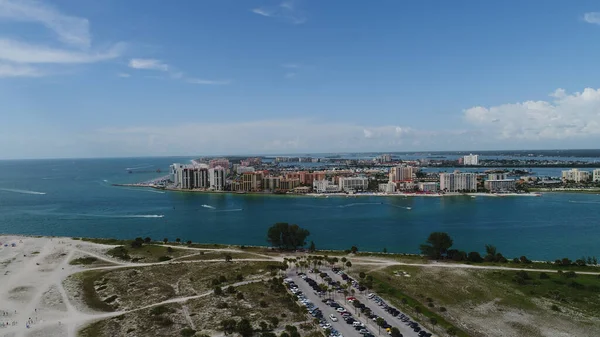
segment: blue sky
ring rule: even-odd
[[[120,156],[381,151],[596,148],[600,137],[600,4],[596,1],[343,1],[339,0],[255,1],[212,0],[171,2],[142,0],[60,1],[0,0],[0,158],[95,157]]]

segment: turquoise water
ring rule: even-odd
[[[542,197],[471,198],[467,197],[428,198],[377,197],[330,198],[183,193],[116,187],[110,184],[144,181],[164,174],[172,162],[187,162],[191,158],[133,158],[129,159],[107,159],[0,161],[0,233],[71,236],[132,238],[138,236],[189,240],[199,242],[265,245],[266,229],[275,222],[295,223],[310,230],[312,239],[319,248],[344,249],[356,244],[361,250],[380,251],[385,247],[390,252],[418,252],[418,247],[431,231],[446,231],[453,237],[457,248],[484,252],[484,244],[494,244],[506,257],[525,255],[534,259],[578,258],[584,255],[600,256],[600,195],[578,194],[546,194]],[[161,175],[156,169],[164,170]]]

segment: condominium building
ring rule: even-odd
[[[465,173],[455,172],[453,173],[440,173],[440,190],[450,192],[477,191],[477,176],[473,173]]]
[[[314,180],[312,184],[313,188],[313,191],[317,193],[330,193],[339,192],[340,190],[339,186],[335,184],[329,180]]]
[[[396,184],[392,182],[387,182],[389,183],[385,183],[379,184],[378,188],[379,192],[388,193],[392,193],[396,192]]]
[[[247,191],[255,191],[260,190],[262,189],[263,171],[259,171],[257,172],[245,172],[242,176],[242,190]]]
[[[590,172],[586,171],[581,171],[576,168],[572,168],[574,169],[563,171],[562,172],[562,179],[565,181],[573,181],[578,183],[579,182],[586,181],[590,180],[591,177]]]
[[[175,188],[187,189],[208,188],[209,184],[208,170],[205,166],[199,165],[187,165],[176,163],[170,166],[171,179],[174,183]]]
[[[280,183],[282,179],[282,177],[278,176],[265,176],[264,178],[263,176],[262,186],[263,190],[267,190],[274,191],[280,189]]]
[[[220,166],[219,166],[212,168],[208,169],[209,179],[209,188],[219,191],[224,190],[225,184],[225,177],[226,173],[224,168]]]
[[[287,191],[291,190],[300,185],[300,180],[298,179],[289,179],[285,178],[287,179],[281,179],[280,182],[280,190],[284,190]]]
[[[490,180],[492,179],[484,181],[484,186],[486,190],[493,192],[501,192],[514,191],[516,188],[516,181],[513,179],[508,179]]]
[[[593,181],[596,182],[600,182],[600,169],[597,169],[593,170]]]
[[[415,172],[415,168],[410,166],[397,166],[391,168],[389,174],[389,182],[408,181],[412,181],[413,179],[413,175]]]
[[[439,190],[437,182],[419,182],[418,185],[419,190],[425,192],[436,192]]]
[[[507,174],[505,173],[492,173],[487,175],[487,180],[503,180],[507,179]]]
[[[340,190],[348,192],[351,191],[358,191],[367,190],[368,186],[368,178],[364,177],[339,177],[339,184]]]
[[[479,165],[479,162],[478,155],[477,155],[469,154],[471,155],[464,156],[463,159],[463,165],[468,166],[475,166]]]

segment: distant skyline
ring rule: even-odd
[[[149,156],[358,152],[462,151],[537,149],[591,149],[600,147],[600,45],[600,4],[596,1],[548,0],[543,3],[516,1],[477,1],[361,2],[337,0],[181,1],[176,5],[158,0],[54,1],[0,0],[0,159]]]

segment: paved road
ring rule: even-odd
[[[414,332],[406,323],[395,317],[376,304],[374,301],[370,300],[365,296],[359,293],[358,289],[355,289],[356,292],[353,296],[370,308],[373,314],[383,318],[392,326],[398,328],[404,337],[418,337],[418,333]],[[346,283],[341,277],[332,271],[327,271],[327,274],[335,281],[339,281],[343,284]],[[377,334],[378,330],[376,323],[368,319],[370,323],[369,329],[375,334]],[[351,307],[351,304],[341,300],[337,302],[344,305],[347,309]],[[382,331],[381,335],[388,335]],[[400,312],[406,315],[406,312]],[[388,303],[389,306],[392,303]],[[411,318],[411,320],[415,320]]]
[[[317,295],[315,293],[308,283],[298,276],[297,276],[295,272],[288,272],[287,277],[291,278],[308,299],[323,312],[325,320],[329,323],[345,337],[363,337],[352,326],[347,324],[337,312],[335,309],[323,303],[321,298]],[[338,321],[336,322],[331,321],[329,314],[334,314]],[[317,275],[309,273],[308,276],[318,282]]]

